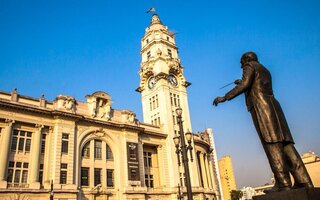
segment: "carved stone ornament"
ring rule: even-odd
[[[56,105],[58,109],[64,109],[68,111],[75,112],[76,101],[74,97],[62,95],[60,95],[56,98],[57,104],[58,105]]]
[[[5,119],[5,124],[6,122],[7,126],[12,126],[14,122],[15,123],[16,122],[12,119]]]
[[[103,129],[104,128],[100,128],[100,129],[94,131],[93,134],[98,137],[103,137],[107,134],[106,133]]]
[[[110,95],[106,93],[101,91],[97,91],[90,95],[88,95],[86,96],[89,107],[91,117],[96,118],[104,119],[106,120],[110,120],[111,116],[111,105],[112,103]]]
[[[43,127],[44,129],[44,125],[40,124],[36,124],[35,126],[36,130],[37,128],[40,132]]]
[[[136,149],[137,147],[138,146],[132,143],[127,146],[132,150]]]

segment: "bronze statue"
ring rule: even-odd
[[[213,103],[216,107],[220,103],[230,100],[245,92],[246,105],[248,110],[251,114],[256,129],[267,157],[275,179],[275,186],[271,189],[264,192],[272,192],[291,190],[291,188],[301,188],[302,187],[313,188],[313,184],[299,155],[294,146],[294,142],[288,126],[283,112],[279,103],[273,95],[271,74],[263,65],[258,62],[258,58],[254,52],[248,52],[242,55],[240,63],[243,71],[242,79],[234,82],[236,86],[222,97],[218,97],[214,99]],[[294,177],[294,185],[292,186],[289,173]]]

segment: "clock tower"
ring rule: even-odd
[[[145,29],[145,34],[141,40],[141,54],[142,60],[139,72],[140,76],[140,85],[136,90],[141,93],[142,98],[143,118],[144,122],[160,127],[163,132],[167,135],[166,142],[167,172],[170,177],[176,177],[166,181],[166,186],[176,187],[183,173],[183,168],[178,166],[175,146],[173,142],[173,137],[180,131],[176,119],[176,114],[175,110],[181,106],[182,110],[183,127],[185,132],[188,131],[192,132],[186,88],[191,84],[186,79],[183,72],[184,68],[181,64],[178,54],[178,49],[175,42],[174,33],[168,30],[167,26],[163,25],[158,15],[153,14],[150,26]],[[190,166],[191,180],[193,187],[199,185],[196,162],[189,162]]]

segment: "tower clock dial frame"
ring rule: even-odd
[[[168,82],[173,86],[177,86],[178,85],[178,81],[175,75],[171,74],[169,74],[168,77]]]
[[[151,89],[155,86],[156,82],[155,76],[154,78],[153,76],[149,78],[148,83],[148,88]]]

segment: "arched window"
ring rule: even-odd
[[[114,157],[111,149],[105,141],[97,139],[95,139],[87,142],[84,146],[82,150],[81,171],[81,187],[94,187],[100,184],[104,188],[114,188]],[[103,173],[104,168],[107,170]],[[91,150],[90,148],[91,145]]]

